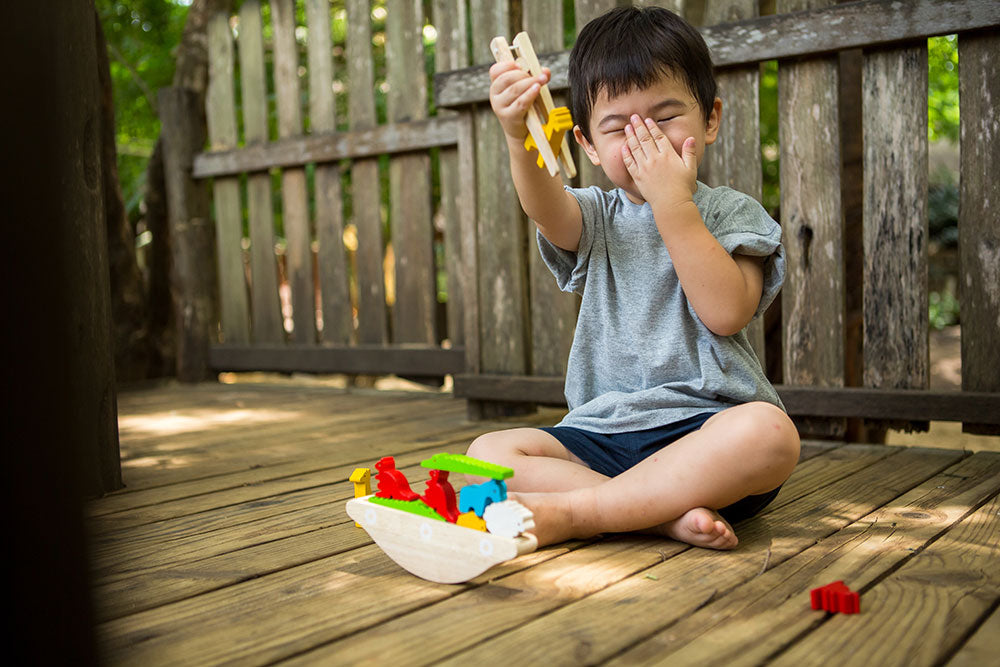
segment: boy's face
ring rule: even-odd
[[[644,203],[643,199],[623,163],[622,146],[626,140],[624,129],[633,113],[655,121],[679,155],[686,137],[695,137],[697,159],[700,165],[706,145],[714,142],[717,136],[721,114],[721,100],[716,98],[709,118],[705,120],[700,106],[685,84],[672,75],[664,73],[656,83],[646,89],[636,89],[610,100],[604,89],[599,93],[591,111],[590,128],[592,143],[586,139],[578,126],[574,128],[574,137],[586,152],[592,163],[600,166],[615,186],[622,188],[633,203]]]

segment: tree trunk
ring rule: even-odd
[[[150,365],[151,375],[176,374],[176,340],[173,315],[174,307],[170,293],[171,240],[168,225],[166,188],[164,179],[162,142],[158,139],[147,167],[147,178],[145,199],[146,211],[146,226],[153,236],[150,250],[148,300],[149,329],[153,358]],[[198,95],[199,103],[203,108],[208,78],[207,22],[212,13],[231,6],[231,0],[194,0],[189,9],[181,41],[178,47],[173,85],[190,89]]]

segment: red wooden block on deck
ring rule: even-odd
[[[859,594],[850,590],[842,581],[836,581],[825,586],[810,590],[811,609],[821,609],[833,613],[845,613],[849,614],[860,613],[860,601]]]

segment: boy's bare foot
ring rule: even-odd
[[[700,507],[690,510],[677,519],[665,523],[653,529],[656,533],[699,547],[723,550],[733,549],[737,546],[738,540],[731,526],[716,512],[707,508]]]

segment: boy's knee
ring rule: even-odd
[[[508,443],[509,439],[505,431],[497,431],[484,434],[473,440],[467,451],[468,456],[494,463],[503,464],[500,459],[506,460],[509,448]]]
[[[766,443],[769,448],[772,458],[786,465],[789,469],[793,468],[798,461],[800,453],[800,438],[792,420],[783,410],[772,404],[763,402],[753,403],[756,408],[758,428],[762,430],[762,441]]]

